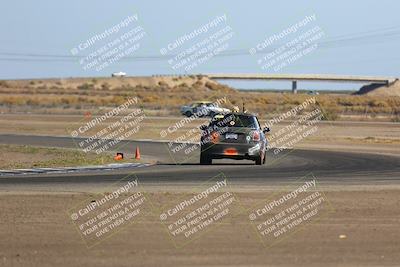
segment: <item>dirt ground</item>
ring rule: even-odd
[[[400,212],[398,208],[400,203],[400,189],[375,186],[352,187],[342,190],[327,186],[323,190],[333,209],[321,218],[311,220],[297,231],[270,246],[263,245],[246,215],[242,213],[218,222],[207,232],[186,245],[177,248],[161,223],[155,210],[144,210],[142,220],[135,221],[93,247],[88,249],[66,211],[81,201],[93,196],[86,193],[38,192],[0,193],[1,222],[0,227],[0,266],[7,266],[398,266],[400,259]],[[260,187],[252,192],[241,192],[239,188],[235,193],[243,205],[248,205],[270,196],[272,191]],[[182,193],[167,193],[153,191],[148,197],[156,204],[166,198],[177,197]]]
[[[318,123],[318,132],[296,144],[295,148],[303,148],[310,149],[315,148],[322,149],[350,151],[358,151],[388,154],[400,154],[400,130],[399,123],[387,122],[379,122],[326,121]],[[0,118],[0,132],[3,134],[18,134],[35,135],[58,136],[70,136],[72,130],[78,128],[88,120],[83,116],[67,115],[3,114]],[[199,140],[200,130],[197,128],[202,124],[207,123],[207,119],[201,119],[186,123],[175,131],[168,131],[168,128],[173,129],[173,126],[185,117],[154,117],[148,116],[140,123],[140,130],[129,138],[133,140],[143,139],[164,140],[191,140]],[[292,122],[286,121],[273,126],[271,133],[277,132]],[[167,136],[163,137],[159,134],[163,131],[167,131]],[[193,129],[197,131],[197,135],[189,134]],[[91,133],[93,134],[103,128],[96,128]],[[104,123],[101,127],[106,127],[110,124]],[[261,124],[266,123],[262,119]]]
[[[38,147],[34,146],[0,144],[0,169],[7,169],[5,170],[23,168],[58,167],[65,167],[69,166],[71,167],[93,165],[100,165],[113,163],[117,162],[113,158],[114,155],[111,152],[100,155],[96,155],[95,153],[85,153],[77,149],[55,148]],[[135,159],[125,157],[123,160],[119,160],[118,163],[133,162]]]

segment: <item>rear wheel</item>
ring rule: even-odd
[[[265,163],[265,155],[266,154],[262,153],[257,157],[256,157],[255,161],[255,165],[261,165]]]
[[[186,111],[185,114],[187,117],[191,117],[192,116],[192,112],[188,111]]]
[[[212,163],[212,158],[202,153],[200,155],[200,164],[203,165],[211,165]]]
[[[263,160],[262,164],[265,164],[266,162],[266,152],[264,152]]]

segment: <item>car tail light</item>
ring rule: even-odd
[[[211,140],[214,144],[215,143],[219,141],[219,133],[217,132],[212,132],[211,135]]]
[[[238,152],[236,148],[228,148],[224,150],[224,154],[227,155],[238,155]]]
[[[260,133],[258,131],[254,131],[252,135],[252,140],[254,141],[258,141],[256,142],[260,141]]]

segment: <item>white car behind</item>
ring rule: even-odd
[[[113,72],[111,76],[114,77],[125,77],[126,75],[126,73],[124,72],[115,72],[114,74]]]
[[[182,106],[181,109],[181,114],[186,115],[184,116],[190,117],[195,115],[199,117],[207,116],[212,117],[217,114],[225,114],[231,112],[229,109],[221,107],[216,103],[205,101],[201,101],[199,102],[195,102],[188,106]]]

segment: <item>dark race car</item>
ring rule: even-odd
[[[255,165],[261,165],[265,163],[267,143],[265,133],[269,132],[269,128],[261,129],[258,119],[255,115],[246,113],[229,113],[225,115],[218,115],[213,118],[208,126],[204,125],[200,127],[202,131],[201,142],[200,164],[206,165],[211,164],[213,159],[220,159],[224,158],[240,160],[247,159],[255,161]]]

